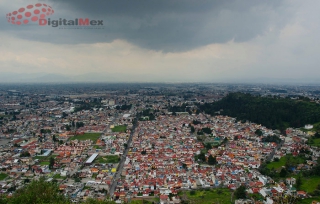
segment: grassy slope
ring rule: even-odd
[[[280,170],[282,166],[285,166],[287,160],[290,159],[290,160],[300,164],[305,162],[306,159],[301,156],[299,156],[295,157],[290,154],[287,155],[283,157],[277,162],[276,161],[272,162],[271,162],[268,164],[267,165],[268,168],[271,169],[273,168],[277,170]]]

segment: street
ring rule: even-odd
[[[117,185],[117,183],[120,178],[122,170],[124,166],[124,163],[126,159],[126,157],[130,148],[130,146],[133,136],[136,126],[136,124],[134,124],[131,131],[130,136],[127,142],[127,147],[124,152],[119,163],[117,171],[113,178],[112,183],[109,190],[109,196],[112,198],[115,191],[115,189]]]

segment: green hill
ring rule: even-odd
[[[202,105],[199,105],[200,110],[212,115],[217,115],[220,110],[220,114],[235,117],[239,120],[248,120],[266,126],[267,128],[284,130],[288,127],[293,127],[298,128],[307,124],[313,124],[320,121],[320,105],[310,101],[306,98],[302,98],[301,100],[293,100],[289,98],[264,97],[241,93],[230,93],[221,100],[213,103],[206,103]]]

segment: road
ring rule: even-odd
[[[130,144],[131,144],[134,132],[137,125],[135,124],[134,124],[131,131],[129,138],[127,142],[127,147],[124,152],[119,163],[116,174],[114,176],[114,180],[113,178],[112,183],[109,190],[109,195],[112,199],[117,183],[117,182],[120,178],[122,170],[124,166],[124,163],[126,159],[126,157],[130,148]]]
[[[271,160],[273,157],[276,151],[280,148],[282,148],[280,147],[284,144],[284,140],[280,140],[282,141],[277,145],[266,159],[266,163],[267,161],[271,161]]]

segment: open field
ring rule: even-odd
[[[275,161],[271,162],[268,164],[267,165],[268,168],[271,169],[273,168],[277,170],[281,170],[281,167],[284,166],[285,166],[287,160],[291,160],[292,162],[290,163],[296,164],[300,164],[305,162],[306,158],[302,157],[304,156],[299,156],[295,157],[290,154],[287,155],[281,158],[280,159],[279,161]]]
[[[3,173],[0,173],[0,180],[4,180],[8,175]]]
[[[45,160],[49,160],[51,156],[52,157],[55,158],[59,155],[50,155],[48,156],[34,156],[33,159],[39,159],[40,161]]]
[[[126,126],[124,125],[119,125],[121,126],[116,126],[113,128],[112,129],[113,132],[126,132]]]
[[[319,202],[320,201],[320,197],[314,197],[312,198],[302,199],[297,202],[300,204],[310,204],[314,201],[318,201]]]
[[[320,138],[317,138],[312,140],[314,142],[308,144],[312,146],[320,147]]]
[[[131,200],[130,204],[147,204],[160,203],[160,199],[158,198],[135,198],[131,199]]]
[[[60,174],[56,174],[52,177],[55,179],[65,179],[66,177],[60,175]]]
[[[86,140],[90,139],[91,140],[95,143],[97,140],[101,135],[101,133],[86,133],[82,135],[77,135],[70,138],[70,140]]]
[[[320,176],[312,176],[308,178],[302,178],[302,182],[301,189],[309,193],[313,192],[316,188],[319,184],[320,186]]]
[[[270,169],[275,168],[273,169],[278,169],[282,167],[283,166],[285,166],[286,160],[285,156],[284,158],[283,156],[278,162],[274,161],[269,163],[268,165],[267,163],[267,167]]]
[[[229,204],[233,203],[231,200],[232,192],[228,189],[223,189],[219,188],[221,189],[207,189],[187,191],[179,192],[179,195],[183,198],[185,193],[190,203],[212,204],[213,203],[227,204]]]
[[[110,156],[98,157],[99,158],[95,159],[95,163],[118,163],[120,160],[119,156],[115,155],[108,155]]]
[[[40,162],[40,164],[41,166],[48,165],[51,163],[48,161],[44,161]]]

